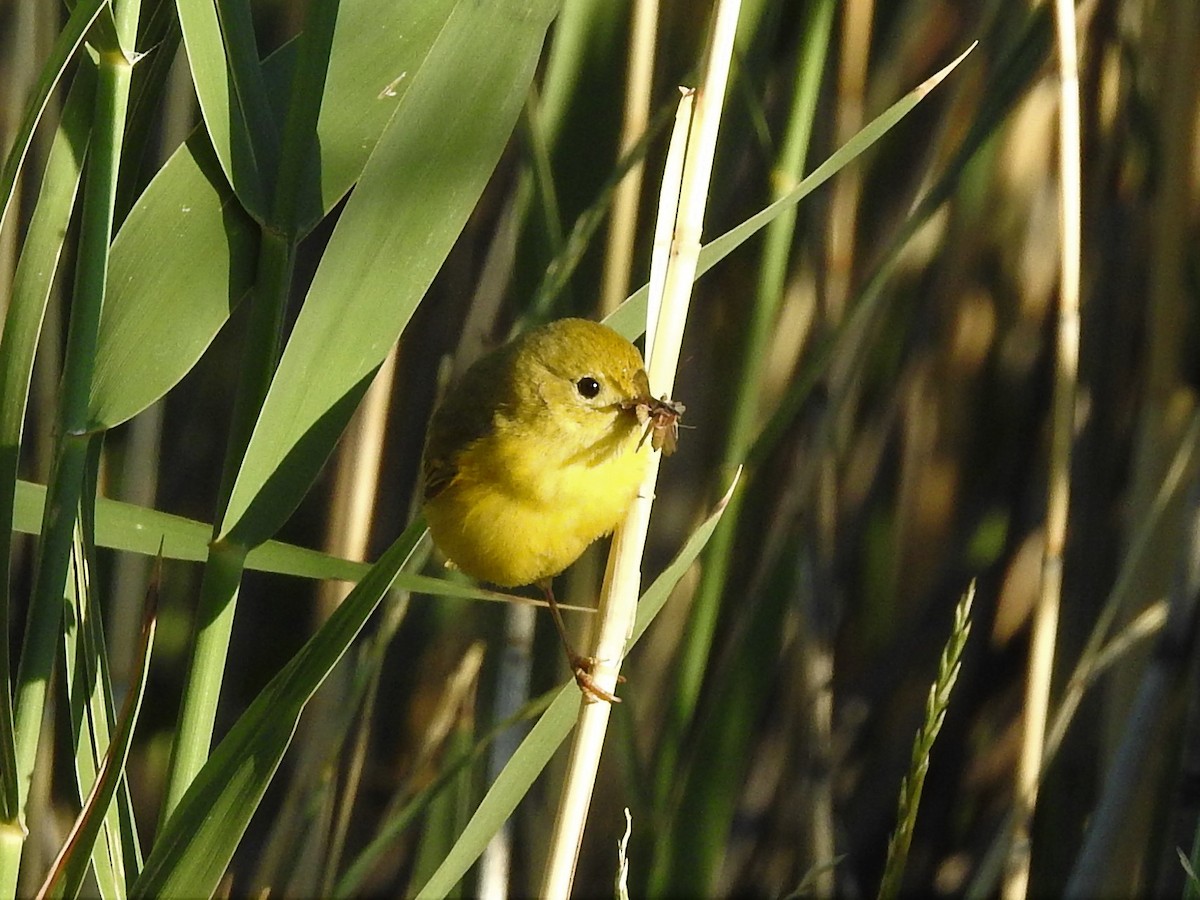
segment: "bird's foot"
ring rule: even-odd
[[[599,661],[594,657],[571,655],[570,662],[576,682],[584,696],[585,700],[589,702],[597,702],[620,703],[621,699],[614,694],[598,685],[593,674]],[[617,674],[617,682],[622,684],[626,681],[625,677]]]

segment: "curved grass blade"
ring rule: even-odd
[[[619,186],[630,170],[644,161],[650,146],[672,121],[674,106],[668,105],[659,110],[642,135],[619,160],[605,183],[599,190],[591,205],[578,216],[562,243],[561,249],[547,268],[530,302],[526,320],[539,321],[547,316],[571,279],[598,231],[607,219]]]
[[[463,773],[465,769],[481,759],[496,739],[510,728],[544,714],[563,692],[560,687],[531,700],[511,716],[499,723],[480,739],[469,751],[446,762],[435,779],[400,807],[380,825],[369,843],[357,856],[338,881],[332,895],[336,897],[353,897],[360,893],[363,883],[379,860],[391,850],[394,843],[403,832],[414,823],[439,793]]]
[[[32,140],[33,134],[60,79],[83,42],[90,28],[109,4],[109,0],[81,0],[73,9],[64,29],[55,40],[49,57],[32,92],[32,97],[16,134],[15,140],[0,174],[0,229],[2,230],[13,198],[16,181]]]
[[[705,245],[700,252],[696,272],[697,279],[784,212],[814,191],[869,148],[901,120],[957,67],[976,46],[976,42],[949,64],[915,88],[869,123],[798,184],[793,190],[724,234]],[[607,324],[632,341],[644,331],[649,285],[644,285],[636,291],[613,313],[604,320]]]
[[[87,799],[38,893],[38,897],[77,897],[91,861],[91,850],[97,839],[108,809],[122,780],[135,726],[148,679],[150,660],[157,621],[157,588],[153,587],[147,594],[136,663],[137,681],[125,701],[108,749]]]
[[[91,526],[77,523],[72,551],[67,603],[62,630],[63,670],[74,751],[75,782],[81,806],[85,807],[111,744],[119,713],[113,698],[105,657],[102,629],[98,624],[99,607],[92,589],[94,547],[83,535]],[[75,850],[90,859],[99,895],[106,900],[124,900],[124,854],[121,848],[119,813],[114,805],[100,812],[103,822],[87,846]],[[90,455],[98,462],[98,452]],[[95,466],[89,466],[89,478]]]
[[[415,523],[390,547],[320,629],[266,687],[212,753],[161,831],[141,873],[131,890],[131,897],[209,896],[214,892],[292,737],[305,705],[348,648],[417,548],[425,530],[421,522]]]
[[[561,687],[549,707],[513,755],[491,787],[452,850],[435,873],[416,895],[420,898],[439,898],[448,895],[478,858],[488,842],[512,813],[573,727],[579,708],[579,690],[573,680]],[[707,519],[694,531],[674,559],[646,591],[639,602],[635,625],[628,647],[635,643],[664,605],[672,590],[701,551],[716,527],[738,483],[740,470],[725,495]]]
[[[73,211],[89,135],[95,84],[95,67],[88,61],[79,66],[66,101],[46,164],[45,173],[14,276],[12,292],[0,345],[0,625],[6,634],[12,634],[9,604],[10,555],[19,454],[36,349],[63,242]],[[7,822],[16,821],[18,798],[11,698],[9,641],[0,644],[0,813]],[[40,529],[40,516],[31,529],[34,534]]]

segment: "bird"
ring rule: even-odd
[[[504,588],[537,585],[544,595],[584,696],[616,702],[618,698],[598,687],[590,676],[596,662],[573,651],[552,588],[552,579],[577,560],[591,543],[614,530],[634,501],[654,450],[673,451],[684,404],[653,397],[641,355],[631,342],[607,326],[584,319],[565,318],[534,328],[479,359],[446,393],[429,422],[423,463],[424,513],[433,541],[450,563],[469,576]]]

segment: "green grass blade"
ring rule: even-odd
[[[572,680],[562,687],[549,707],[502,770],[456,843],[452,851],[417,896],[421,898],[439,898],[447,895],[479,857],[487,843],[512,813],[573,727],[579,708],[579,689]],[[665,604],[672,590],[701,551],[716,527],[737,485],[736,477],[728,492],[707,519],[694,531],[678,554],[640,599],[634,629],[628,647],[633,646]]]
[[[900,121],[956,68],[973,49],[973,46],[902,98],[869,123],[798,184],[793,190],[724,234],[705,245],[700,252],[696,273],[697,279],[783,213],[822,185],[869,148]],[[644,328],[649,285],[643,285],[611,315],[605,319],[606,323],[630,339],[640,336]]]
[[[1052,38],[1052,11],[1047,7],[1038,7],[1031,14],[1022,36],[1000,62],[997,75],[967,133],[939,177],[902,224],[890,242],[886,252],[853,301],[851,313],[832,336],[825,337],[808,355],[802,372],[793,382],[755,438],[747,458],[748,464],[754,465],[765,458],[782,437],[817,383],[831,359],[862,355],[864,346],[854,346],[863,323],[876,314],[882,292],[909,241],[956,189],[967,167],[988,144],[993,135],[1006,123],[1009,110],[1025,92],[1033,75],[1044,63]]]
[[[82,526],[77,526],[72,558],[72,576],[68,584],[72,613],[66,616],[63,629],[64,671],[74,746],[76,786],[82,807],[96,780],[105,755],[111,743],[111,730],[116,720],[116,714],[102,685],[97,623],[93,615],[98,609],[92,587],[93,568],[83,546]],[[114,830],[102,827],[85,846],[75,841],[71,854],[74,861],[90,858],[100,897],[107,899],[125,896],[112,861],[120,857],[112,854]],[[107,811],[101,810],[99,818],[108,819]]]
[[[706,246],[701,255],[701,266],[709,268],[778,216],[785,208],[793,206],[864,152],[903,119],[966,58],[974,48],[974,44],[957,58],[912,90],[863,128],[804,179],[789,193]],[[705,259],[711,253],[711,261]]]
[[[206,558],[213,527],[209,524],[100,497],[96,505],[96,539],[98,546],[150,556],[157,554],[161,540],[163,558],[199,562]],[[261,571],[312,578],[323,578],[357,581],[369,568],[368,564],[344,560],[322,553],[276,542],[267,542],[249,556],[249,567]],[[45,497],[45,486],[22,481],[18,483],[14,527],[18,532],[36,534],[40,523]]]
[[[51,870],[41,892],[43,896],[72,898],[77,896],[91,863],[92,850],[106,821],[111,821],[110,808],[123,782],[125,766],[149,675],[150,660],[157,621],[155,596],[152,592],[147,600],[134,670],[138,675],[126,699],[88,797]],[[102,897],[124,897],[124,883],[110,884],[108,892],[101,888]]]
[[[301,714],[308,701],[351,644],[422,539],[424,530],[419,522],[407,530],[379,560],[321,628],[282,671],[272,679],[213,752],[162,829],[131,894],[140,897],[208,896],[215,890],[292,737]]]
[[[494,741],[510,728],[543,715],[562,693],[561,687],[531,700],[506,720],[499,723],[472,748],[469,753],[449,758],[436,778],[404,803],[382,822],[369,841],[338,880],[333,897],[353,897],[361,892],[363,883],[379,860],[392,850],[397,838],[416,821],[437,795],[457,778],[465,769],[481,759]]]
[[[644,162],[651,145],[673,120],[674,106],[664,105],[648,125],[646,131],[618,162],[590,206],[578,216],[562,244],[561,250],[547,268],[530,302],[525,319],[535,321],[544,319],[551,311],[582,261],[594,238],[607,219],[620,183],[632,168]]]
[[[14,692],[14,724],[19,800],[22,807],[36,761],[46,698],[58,640],[76,516],[81,502],[88,504],[83,489],[86,454],[91,439],[85,428],[88,393],[94,369],[98,323],[104,299],[127,99],[132,65],[131,56],[139,9],[138,0],[126,0],[118,9],[117,27],[123,50],[100,53],[92,134],[83,191],[74,286],[64,359],[53,474],[29,604],[29,611]],[[15,859],[0,859],[0,872],[15,867]]]
[[[482,853],[487,844],[513,812],[574,726],[579,706],[579,689],[573,681],[560,688],[550,706],[530,731],[490,788],[451,851],[430,879],[416,895],[419,900],[445,897],[450,893]]]
[[[85,61],[79,67],[63,109],[61,120],[50,150],[41,187],[15,274],[0,349],[0,625],[7,635],[15,631],[10,619],[9,587],[15,494],[22,433],[26,414],[35,353],[63,242],[73,212],[89,134],[95,85],[95,67]],[[16,822],[18,804],[11,696],[9,641],[0,643],[0,814],[6,822]],[[40,515],[32,530],[36,533],[40,526]]]
[[[521,16],[510,15],[507,3],[465,0],[455,8],[366,165],[356,191],[346,205],[285,350],[236,482],[219,537],[252,546],[268,538],[294,509],[328,455],[373,374],[415,310],[478,199],[510,135],[536,67],[544,37],[558,3],[542,0]]]
[[[62,632],[64,683],[66,689],[74,753],[75,786],[81,806],[95,781],[104,754],[110,742],[109,727],[114,718],[98,702],[95,660],[88,634],[92,605],[90,571],[82,547],[81,533],[77,526],[67,589],[68,612],[64,617]],[[92,859],[97,863],[94,874],[99,895],[107,900],[115,894],[115,879],[112,867],[95,858],[99,841],[93,841],[85,847],[75,846],[71,852],[75,858]],[[52,867],[46,881],[60,887],[63,874]]]
[[[200,562],[207,558],[212,525],[106,498],[98,498],[96,505],[96,543],[101,547],[152,556],[161,550],[165,559]],[[248,553],[245,567],[257,571],[315,579],[329,579],[357,582],[370,570],[370,564],[340,558],[321,552],[276,541],[268,541]],[[396,579],[396,587],[418,594],[500,602],[519,602],[524,598],[479,588],[469,583],[402,572]],[[38,534],[45,499],[45,486],[23,482],[18,483],[14,528],[21,533]],[[564,608],[578,611],[582,608],[560,604]]]
[[[67,67],[78,51],[92,25],[108,5],[109,0],[81,0],[74,8],[63,30],[55,40],[50,56],[42,69],[3,168],[0,172],[0,230],[2,230],[14,196],[16,181],[33,138],[33,134],[52,95]]]

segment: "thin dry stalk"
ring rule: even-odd
[[[700,247],[701,232],[741,0],[719,0],[702,85],[696,98],[687,147],[673,245],[653,337],[647,336],[648,373],[652,390],[669,396],[673,386]],[[654,457],[638,496],[614,538],[598,613],[598,624],[592,655],[599,661],[595,675],[601,689],[615,690],[619,668],[635,617],[640,581],[640,562],[648,527],[658,470],[658,456]],[[569,895],[611,706],[583,698],[540,893],[551,900]]]
[[[624,158],[636,145],[646,131],[649,121],[659,6],[658,0],[636,0],[634,5],[628,67],[628,80],[618,158]],[[608,238],[600,299],[602,312],[606,315],[616,309],[628,293],[644,167],[643,161],[638,161],[625,175],[615,193]]]
[[[864,117],[866,77],[875,2],[871,0],[853,0],[845,4],[842,22],[837,94],[836,143],[840,147],[862,128]],[[828,234],[826,303],[832,325],[841,320],[850,287],[850,273],[853,267],[856,214],[861,192],[862,176],[860,166],[851,166],[836,179],[831,201]]]
[[[1070,474],[1078,371],[1081,232],[1080,110],[1075,12],[1072,0],[1054,0],[1060,71],[1060,211],[1061,245],[1060,299],[1047,506],[1046,543],[1042,567],[1041,592],[1034,615],[1025,704],[1025,728],[1017,775],[1017,822],[1002,893],[1006,900],[1018,900],[1027,894],[1030,862],[1030,823],[1036,803],[1043,758],[1062,583],[1063,558],[1070,494]]]
[[[1159,636],[1152,660],[1142,673],[1138,690],[1120,746],[1105,776],[1103,790],[1089,822],[1088,831],[1063,895],[1071,899],[1123,893],[1127,880],[1128,862],[1123,851],[1128,842],[1129,811],[1142,793],[1158,793],[1164,746],[1173,742],[1165,733],[1170,715],[1171,698],[1182,688],[1195,644],[1197,597],[1200,586],[1200,481],[1193,481],[1188,498],[1189,533],[1184,537],[1174,575],[1166,625]]]
[[[329,523],[326,536],[326,552],[347,559],[362,560],[366,557],[371,524],[373,520],[382,460],[382,452],[396,368],[398,345],[386,357],[347,433],[339,456],[333,489]],[[323,621],[336,609],[348,592],[349,586],[341,582],[322,582],[319,593],[319,615]]]

